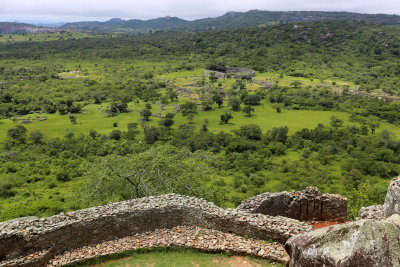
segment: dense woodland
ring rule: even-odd
[[[43,216],[124,199],[171,192],[203,197],[225,207],[235,207],[245,198],[267,191],[301,190],[308,186],[317,186],[324,192],[345,194],[349,199],[350,220],[356,218],[360,207],[383,202],[389,180],[400,173],[400,140],[386,126],[397,130],[400,124],[400,103],[389,99],[400,94],[400,28],[363,22],[329,21],[309,23],[289,23],[263,28],[192,33],[178,32],[156,32],[151,34],[107,36],[53,41],[0,43],[0,125],[11,125],[1,133],[3,141],[0,151],[0,220],[29,215]],[[55,136],[42,134],[45,130],[24,125],[19,118],[40,115],[68,118],[68,124],[80,126],[80,117],[91,104],[105,112],[99,122],[131,113],[132,119],[125,125],[114,124],[107,133],[90,129],[82,134],[66,133],[61,135],[54,127]],[[195,100],[184,97],[173,83],[175,73],[191,73],[197,69],[210,68],[222,70],[227,66],[240,66],[255,69],[259,75],[277,76],[259,87],[250,79],[234,79],[198,78],[199,98]],[[267,129],[255,120],[259,111],[270,107],[278,114],[305,110],[325,112],[325,123],[315,121],[315,127],[292,130],[293,122],[287,121],[281,126]],[[153,117],[156,103],[179,105],[179,113],[169,112],[160,118]],[[388,97],[364,97],[350,92],[354,86],[372,95],[381,93]],[[223,126],[235,123],[235,130],[224,130]],[[347,119],[337,117],[334,112],[345,114]],[[285,76],[293,77],[293,82],[286,82]],[[312,85],[306,85],[296,79],[307,81]],[[193,122],[197,116],[205,119]],[[131,111],[136,107],[140,112]]]

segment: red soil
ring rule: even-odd
[[[339,224],[346,223],[342,221],[336,222],[338,221],[322,221],[320,222],[314,222],[312,223],[313,229],[318,229],[334,225]]]

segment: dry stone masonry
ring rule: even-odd
[[[390,266],[400,266],[400,213],[399,209],[400,203],[400,176],[391,181],[384,205],[377,205],[363,208],[360,213],[361,218],[357,221],[328,227],[294,236],[287,241],[285,247],[290,257],[289,266],[297,267],[320,266],[369,266],[373,267]]]
[[[347,199],[342,196],[334,194],[322,194],[316,187],[310,187],[300,192],[264,193],[246,200],[238,206],[238,210],[269,215],[272,216],[282,216],[304,221],[343,221],[347,220]]]
[[[282,243],[294,235],[312,230],[310,225],[296,220],[278,216],[271,216],[230,209],[225,210],[205,200],[191,197],[170,194],[156,197],[140,198],[77,211],[40,219],[35,217],[22,218],[0,223],[0,266],[40,266],[47,265],[52,258],[67,251],[78,249],[84,246],[92,246],[103,242],[143,233],[152,232],[158,229],[171,229],[179,226],[200,227],[234,235],[266,240],[272,239]]]
[[[282,263],[286,263],[289,259],[283,245],[279,243],[275,243],[261,242],[257,240],[247,239],[236,235],[213,230],[196,227],[179,226],[171,229],[158,229],[152,232],[141,233],[119,239],[107,241],[94,245],[85,246],[59,255],[49,261],[49,266],[56,266],[82,263],[90,259],[125,251],[143,248],[172,247],[183,247],[192,248],[208,252],[230,252],[236,254],[254,256]]]
[[[251,78],[255,77],[256,73],[254,70],[244,68],[236,67],[227,67],[226,69],[226,73],[212,70],[207,70],[207,68],[204,72],[204,76],[206,77],[210,77],[212,72],[218,78],[222,79],[226,78],[227,75],[231,75],[231,76],[236,79],[245,78],[243,77]]]

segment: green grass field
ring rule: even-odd
[[[149,266],[154,267],[187,267],[191,266],[196,267],[209,267],[213,266],[226,267],[236,266],[247,267],[268,267],[273,266],[280,267],[284,265],[274,263],[270,263],[264,260],[240,256],[227,256],[229,255],[219,253],[215,254],[204,253],[188,249],[172,249],[174,250],[149,252],[149,253],[132,252],[130,256],[119,259],[109,260],[104,259],[104,262],[90,263],[81,266],[106,267],[126,267],[130,266],[141,267]]]
[[[236,129],[245,124],[257,124],[265,131],[274,127],[283,126],[289,126],[289,135],[303,128],[314,128],[320,123],[328,126],[332,115],[344,120],[344,126],[353,124],[348,120],[349,114],[344,112],[326,111],[294,110],[289,110],[283,109],[281,113],[277,113],[270,103],[264,102],[265,104],[255,107],[255,111],[250,118],[241,111],[235,112],[231,112],[234,118],[227,124],[220,124],[220,115],[231,108],[224,106],[220,108],[216,106],[210,111],[199,111],[191,124],[199,128],[206,118],[209,122],[209,130],[213,132],[225,131],[227,132]],[[127,131],[127,123],[136,122],[140,122],[140,116],[139,111],[145,107],[143,102],[138,104],[133,102],[129,104],[129,112],[125,113],[120,113],[113,117],[107,117],[105,110],[108,104],[97,105],[93,104],[86,106],[81,114],[76,114],[77,120],[76,124],[71,123],[68,115],[48,114],[32,114],[20,117],[17,119],[26,119],[30,118],[33,122],[28,124],[24,124],[28,131],[39,130],[47,137],[62,137],[69,132],[87,135],[90,130],[95,130],[100,133],[107,134],[116,129]],[[0,142],[6,141],[6,131],[15,125],[20,123],[20,121],[14,122],[9,119],[2,119],[0,123]],[[400,127],[387,123],[382,123],[377,132],[387,129],[393,132],[400,138]],[[188,123],[187,118],[180,113],[175,116],[175,124],[172,128],[176,129],[178,125]],[[158,106],[162,104],[152,104],[152,112],[165,114],[167,112],[173,111],[174,107],[168,107],[166,111],[162,111]],[[150,125],[158,125],[159,118],[151,117]],[[47,117],[47,120],[43,121],[35,120],[38,115],[39,118]],[[119,127],[112,126],[115,121]],[[140,128],[140,134],[144,134]]]

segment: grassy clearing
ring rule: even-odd
[[[330,111],[293,110],[283,109],[281,113],[277,113],[269,102],[264,101],[262,105],[255,107],[255,111],[251,117],[245,116],[241,111],[232,113],[234,118],[227,124],[220,125],[220,116],[224,111],[230,109],[226,105],[219,108],[215,105],[212,111],[200,111],[195,117],[191,124],[199,128],[206,118],[209,122],[209,130],[213,132],[230,131],[238,128],[242,125],[251,123],[258,124],[264,131],[279,126],[288,126],[291,134],[303,128],[313,128],[320,123],[328,126],[332,115],[344,120],[344,126],[353,124],[348,121],[349,113]],[[108,134],[113,130],[126,130],[127,123],[140,121],[139,111],[145,107],[143,102],[133,102],[129,104],[128,113],[119,114],[113,117],[107,117],[105,110],[109,103],[104,103],[100,105],[90,104],[85,106],[82,113],[76,115],[77,119],[76,125],[71,123],[68,115],[48,114],[30,114],[17,119],[30,119],[34,122],[23,125],[30,131],[39,129],[48,137],[62,137],[69,132],[76,134],[88,134],[91,129],[103,134]],[[68,83],[72,80],[79,80],[88,79],[101,80],[106,79],[108,75],[114,75],[114,72],[133,67],[142,70],[155,72],[155,79],[167,79],[172,82],[175,88],[190,88],[193,92],[192,97],[199,88],[192,85],[203,79],[203,69],[197,69],[157,74],[164,72],[166,67],[174,62],[166,62],[157,64],[143,61],[129,61],[118,62],[119,70],[111,71],[113,65],[112,61],[105,60],[99,65],[84,61],[77,65],[76,61],[70,61],[61,62],[65,70],[60,76],[66,78],[63,82]],[[286,76],[280,77],[280,73],[257,73],[256,80],[261,81],[278,81],[282,85],[289,85],[294,81],[300,81],[305,85],[317,86],[322,81],[303,78]],[[9,119],[2,119],[0,123],[0,142],[6,141],[6,131],[20,121],[14,122]],[[160,109],[158,104],[153,104],[152,113],[164,115],[169,112],[173,112],[175,107],[171,106]],[[400,127],[387,123],[381,123],[379,131],[387,129],[393,132],[400,138]],[[220,88],[229,89],[235,81],[234,79],[221,79],[212,86],[220,84]],[[188,123],[187,118],[178,113],[175,119],[175,125],[171,128],[176,129],[179,124]],[[250,92],[258,89],[261,85],[248,83],[247,88]],[[157,125],[160,118],[151,117],[150,125]],[[19,61],[20,65],[14,68],[22,67],[33,62]],[[47,116],[46,121],[32,120],[37,117]],[[180,96],[180,100],[171,104],[179,104],[185,101],[184,96]],[[343,81],[337,81],[338,84],[346,84]],[[143,135],[142,128],[138,134]],[[118,126],[114,127],[115,122]],[[350,82],[348,85],[353,86]]]
[[[255,267],[266,267],[275,266],[280,267],[284,265],[274,263],[270,263],[266,261],[249,257],[237,256],[228,256],[227,254],[219,253],[214,254],[204,253],[190,249],[177,248],[171,249],[160,249],[137,251],[118,254],[113,256],[90,262],[82,266],[116,267],[123,266],[123,267],[132,266],[140,267],[143,266],[162,267],[173,266],[178,267],[195,266],[202,267],[215,266],[228,267],[232,266]]]
[[[277,113],[270,103],[264,101],[264,104],[255,107],[255,111],[250,118],[241,111],[235,112],[231,112],[234,118],[227,124],[220,124],[220,115],[231,108],[224,106],[220,108],[216,106],[210,111],[200,111],[190,124],[195,126],[198,130],[206,118],[209,122],[209,130],[213,132],[225,131],[228,132],[246,124],[258,124],[264,132],[265,131],[274,127],[285,126],[289,126],[289,135],[304,128],[314,128],[320,123],[325,125],[329,125],[331,116],[335,116],[343,120],[345,126],[354,124],[349,121],[349,114],[344,112],[328,111],[292,110],[283,109],[281,113]],[[135,103],[129,103],[129,112],[125,113],[120,113],[113,117],[107,117],[105,110],[108,104],[97,105],[93,104],[86,106],[81,114],[76,114],[77,120],[76,124],[71,123],[68,115],[48,114],[32,114],[20,117],[19,119],[26,119],[47,116],[47,121],[32,120],[34,121],[28,124],[24,124],[28,131],[39,130],[47,137],[62,137],[69,132],[87,135],[90,130],[95,130],[100,133],[107,134],[116,129],[126,131],[128,123],[133,122],[140,122],[140,116],[139,111],[144,109],[145,102]],[[0,120],[0,142],[6,141],[6,131],[18,123],[8,119]],[[400,137],[400,127],[387,123],[382,123],[377,132],[387,129],[395,133],[398,138]],[[163,114],[174,111],[174,106],[166,107],[164,112],[158,107],[162,104],[152,104],[152,114],[159,113]],[[176,129],[180,124],[188,123],[187,118],[180,113],[175,116],[175,125],[171,128]],[[149,125],[158,125],[160,119],[152,116]],[[141,127],[139,127],[139,135],[143,134]],[[119,125],[116,127],[112,126],[115,121]]]

